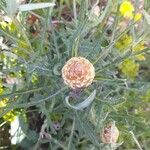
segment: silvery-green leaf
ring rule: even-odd
[[[96,95],[96,90],[94,90],[87,99],[86,99],[82,102],[74,106],[69,103],[69,97],[68,95],[65,99],[67,105],[72,108],[76,110],[81,110],[89,106],[93,101]]]
[[[7,6],[6,11],[7,9],[8,16],[14,16],[16,13],[18,9],[19,5],[17,2],[17,0],[6,0],[6,4]]]
[[[149,25],[150,23],[150,15],[144,10],[143,9],[143,13],[148,23]]]
[[[19,6],[19,10],[22,11],[28,11],[38,9],[44,8],[56,6],[55,5],[54,3],[35,3],[37,4],[33,3],[29,3],[31,4],[24,4]]]
[[[53,70],[54,74],[60,76],[61,74],[61,69],[60,71],[61,64],[59,63],[55,65]]]

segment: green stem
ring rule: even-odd
[[[132,136],[136,144],[140,150],[143,150],[138,141],[133,132],[134,131],[130,131],[130,133]]]
[[[16,96],[24,94],[26,94],[34,92],[39,91],[46,88],[51,87],[51,85],[47,86],[41,87],[38,88],[25,91],[18,91],[14,93],[10,93],[2,95],[0,95],[0,99],[10,96]]]
[[[7,106],[3,108],[4,111],[0,114],[0,118],[13,109],[25,107],[23,108],[27,108],[38,104],[46,101],[56,96],[65,90],[67,87],[65,87],[61,89],[60,90],[53,94],[48,96],[48,97],[41,99],[37,101],[30,102],[21,104],[16,104],[19,102],[15,101],[17,102],[10,104],[7,108]]]
[[[75,127],[75,116],[73,120],[72,128],[69,140],[68,147],[67,149],[70,150],[71,148],[71,144],[72,140]]]

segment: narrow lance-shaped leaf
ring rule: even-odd
[[[17,3],[17,0],[5,0],[6,2],[7,7],[6,8],[7,12],[9,16],[14,16],[16,13],[18,9],[19,3]]]
[[[148,23],[149,25],[150,23],[150,15],[144,10],[143,9],[143,13]]]
[[[24,4],[19,6],[19,10],[22,11],[28,11],[32,10],[45,8],[50,7],[52,7],[56,5],[53,3],[41,3],[33,4],[35,3],[31,3],[29,4]]]
[[[69,97],[68,95],[65,99],[66,104],[71,108],[75,109],[76,110],[81,110],[89,106],[93,101],[96,95],[96,90],[94,90],[87,99],[86,99],[82,102],[74,106],[69,103]]]

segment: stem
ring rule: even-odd
[[[68,144],[68,148],[66,149],[70,150],[71,148],[71,144],[72,140],[75,127],[75,118],[74,116],[73,123],[70,137],[69,139],[70,139]]]
[[[56,51],[58,59],[60,59],[60,55],[58,47],[58,45],[55,33],[53,26],[52,21],[50,21],[51,31],[52,31],[53,39]]]
[[[77,37],[74,42],[72,49],[72,57],[77,57],[78,53],[78,50],[80,37]]]
[[[131,134],[136,144],[140,150],[143,150],[138,141],[133,132],[134,131],[130,131]]]
[[[0,95],[0,98],[4,98],[10,96],[15,96],[19,95],[26,94],[34,92],[39,91],[45,88],[51,87],[51,85],[47,86],[41,87],[38,88],[25,91],[21,91],[23,92],[19,91],[18,91],[14,93],[10,93],[2,95]]]
[[[16,101],[15,103],[11,104],[7,107],[8,106],[4,107],[4,111],[0,114],[0,118],[5,115],[5,114],[13,109],[18,108],[22,108],[23,107],[27,108],[31,106],[33,106],[48,100],[51,98],[55,97],[56,96],[66,89],[66,87],[65,87],[61,89],[60,90],[53,94],[48,96],[48,97],[41,99],[37,101],[29,102],[28,103],[16,104],[19,102]]]
[[[76,4],[76,0],[73,0],[73,10],[75,23],[77,20],[77,15]]]

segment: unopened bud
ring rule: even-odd
[[[103,143],[109,144],[116,143],[118,139],[119,135],[119,131],[117,127],[116,128],[115,124],[110,124],[112,123],[109,124],[103,129],[101,138]]]

